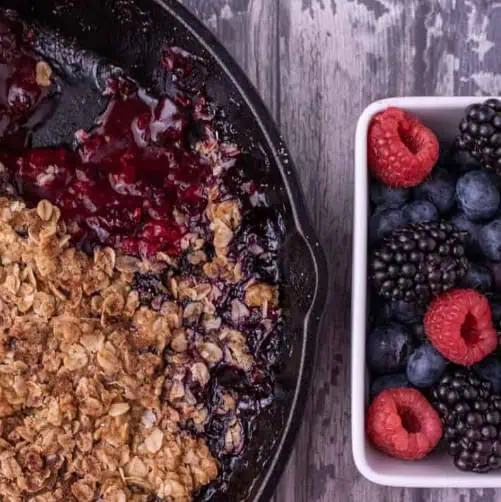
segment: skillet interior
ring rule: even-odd
[[[225,112],[220,124],[220,132],[243,147],[249,155],[248,167],[256,177],[269,179],[269,197],[275,208],[283,214],[285,231],[281,254],[281,264],[284,281],[282,289],[285,318],[284,341],[278,347],[278,371],[275,403],[259,417],[256,432],[243,456],[237,462],[226,495],[210,490],[199,496],[198,500],[243,502],[269,499],[289,454],[304,406],[310,378],[320,314],[326,297],[326,269],[323,255],[306,216],[301,194],[287,153],[260,99],[241,71],[207,31],[174,0],[164,3],[147,0],[0,0],[0,7],[15,8],[25,20],[39,25],[35,48],[54,64],[59,65],[66,76],[62,100],[53,116],[34,134],[34,145],[46,146],[69,142],[76,128],[89,128],[105,104],[101,91],[107,76],[121,68],[145,86],[156,92],[165,91],[165,76],[159,66],[162,48],[168,45],[176,45],[204,59],[208,70],[208,95]]]

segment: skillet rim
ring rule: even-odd
[[[264,137],[273,156],[273,161],[280,172],[283,184],[287,192],[287,198],[292,209],[296,230],[303,239],[310,253],[315,276],[315,292],[309,311],[304,320],[302,356],[293,402],[288,415],[287,421],[274,455],[253,502],[268,502],[274,493],[292,452],[302,421],[308,399],[308,391],[311,385],[322,316],[327,303],[328,289],[328,270],[326,256],[318,239],[306,207],[304,194],[297,177],[295,166],[272,118],[262,99],[249,79],[227,50],[203,23],[177,0],[152,0],[179,21],[216,62],[234,85],[236,90],[256,121]],[[287,168],[283,163],[287,160]]]

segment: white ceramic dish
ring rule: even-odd
[[[415,462],[398,460],[380,453],[374,449],[366,439],[365,430],[365,417],[368,401],[368,375],[365,362],[366,342],[366,324],[368,308],[367,299],[367,238],[369,209],[368,198],[367,137],[369,124],[373,115],[389,106],[397,106],[412,112],[437,133],[441,141],[452,141],[465,108],[472,103],[481,101],[485,98],[473,97],[409,97],[387,99],[375,102],[365,109],[357,125],[355,145],[355,179],[353,269],[352,318],[352,443],[354,459],[358,469],[369,481],[388,486],[487,488],[501,487],[501,475],[499,471],[486,474],[466,473],[458,470],[453,464],[451,459],[441,447],[423,460]]]

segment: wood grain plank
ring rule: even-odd
[[[356,474],[349,449],[349,384],[348,363],[349,331],[348,304],[350,284],[346,264],[350,263],[353,137],[355,121],[363,108],[374,99],[394,95],[474,93],[478,91],[470,74],[479,74],[484,86],[489,86],[495,77],[485,70],[481,52],[490,46],[484,39],[486,19],[493,14],[494,7],[466,2],[417,2],[381,1],[337,2],[334,8],[326,2],[314,1],[300,3],[283,0],[280,5],[282,129],[296,162],[318,228],[330,260],[332,290],[345,293],[333,298],[326,319],[323,344],[319,356],[313,394],[293,458],[277,492],[276,501],[391,500],[413,501],[478,500],[495,500],[495,491],[409,490],[375,487]],[[469,62],[461,72],[457,62],[464,59]]]
[[[216,34],[236,60],[243,68],[258,91],[274,117],[278,118],[278,68],[276,63],[278,59],[277,30],[278,0],[233,0],[229,1],[221,0],[184,0],[184,4],[190,9]]]
[[[336,9],[324,2],[310,2],[306,8],[296,2],[283,0],[280,5],[282,129],[299,170],[299,174],[312,205],[311,209],[329,259],[332,288],[331,307],[326,314],[312,395],[305,420],[295,451],[276,496],[277,502],[297,501],[370,500],[377,493],[381,500],[389,500],[391,489],[379,489],[375,492],[373,487],[360,478],[352,462],[349,429],[349,309],[352,214],[352,141],[356,117],[367,101],[374,99],[361,84],[373,70],[366,62],[368,51],[372,56],[368,62],[379,67],[384,63],[393,29],[398,26],[400,13],[395,10],[382,15],[356,3],[337,2]],[[384,72],[377,74],[373,92],[391,86],[397,91],[399,68],[386,68]],[[370,34],[369,27],[374,27],[376,16],[383,20],[379,29]],[[411,55],[407,45],[401,44],[402,59]]]
[[[184,0],[186,4],[214,31],[247,72],[277,119],[294,158],[310,209],[329,259],[332,294],[325,318],[313,387],[304,422],[293,454],[276,492],[275,502],[399,501],[404,502],[491,502],[501,499],[501,490],[456,490],[404,489],[379,487],[368,482],[359,475],[352,461],[350,438],[349,354],[350,266],[351,261],[353,137],[357,118],[365,106],[375,99],[397,95],[438,95],[499,94],[501,89],[501,51],[494,50],[500,43],[501,2],[482,0],[261,0]]]

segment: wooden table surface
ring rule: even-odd
[[[320,338],[321,344],[312,390],[304,421],[295,449],[277,490],[274,502],[446,502],[491,502],[501,499],[501,490],[446,490],[385,488],[371,484],[359,475],[352,460],[350,438],[350,384],[349,363],[350,341],[350,296],[353,172],[353,139],[357,117],[368,103],[379,98],[398,95],[470,95],[501,94],[501,36],[501,3],[490,0],[183,0],[185,4],[214,32],[242,66],[261,94],[280,127],[295,161],[311,213],[329,260],[332,293]]]

